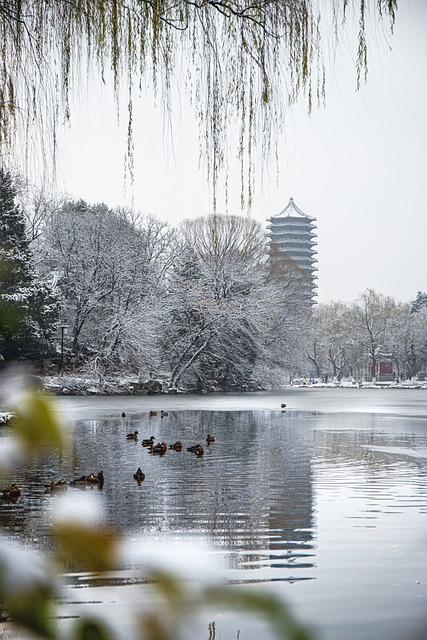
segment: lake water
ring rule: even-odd
[[[424,638],[427,616],[427,389],[333,389],[295,388],[272,392],[197,396],[93,397],[60,398],[56,401],[73,434],[73,452],[65,459],[47,458],[16,470],[13,480],[22,487],[22,496],[15,505],[1,505],[0,520],[5,535],[13,545],[29,539],[36,548],[45,551],[52,545],[49,534],[50,516],[56,500],[43,492],[50,478],[67,480],[103,468],[105,483],[102,490],[93,492],[104,507],[108,523],[135,540],[198,542],[223,559],[228,580],[253,588],[255,584],[286,598],[299,619],[315,630],[319,640],[403,640]],[[217,640],[257,640],[271,637],[251,619],[218,613],[214,621]],[[140,442],[153,434],[156,441],[183,442],[183,452],[168,450],[165,456],[152,456]],[[130,597],[124,580],[115,599],[120,616],[120,602]],[[187,446],[199,443],[205,446],[202,459],[186,451]],[[189,640],[208,640],[213,635],[199,628]],[[145,480],[139,485],[132,476],[139,465],[145,473]],[[90,600],[105,600],[101,590],[93,585]],[[139,441],[129,441],[125,434],[139,431]],[[210,432],[217,440],[207,447],[205,439]],[[9,437],[7,428],[0,429],[0,440]]]

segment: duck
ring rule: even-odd
[[[99,484],[100,482],[100,480],[98,476],[93,473],[89,473],[86,477],[86,482],[89,484]]]
[[[150,411],[149,416],[150,414],[150,418],[151,417],[157,416],[157,411]]]
[[[145,447],[151,446],[155,445],[154,444],[155,437],[153,436],[151,436],[151,437],[147,439],[143,439],[141,444]]]
[[[159,441],[153,448],[152,446],[151,452],[154,454],[158,454],[163,455],[166,453],[167,449],[167,444],[164,442],[160,443]]]
[[[209,444],[215,442],[216,438],[215,437],[210,435],[211,434],[207,434],[206,440],[207,444]]]
[[[195,453],[196,449],[199,445],[193,445],[189,447],[188,446],[186,450],[189,452],[191,452]]]
[[[169,449],[171,449],[177,451],[182,451],[182,442],[180,441],[178,441],[174,443],[169,445]]]
[[[143,471],[142,471],[140,467],[139,466],[137,470],[133,475],[134,479],[138,481],[139,482],[143,481],[145,479],[145,475]]]
[[[62,479],[55,483],[52,479],[50,482],[48,487],[45,491],[45,493],[55,493],[61,491],[67,490],[67,482]]]
[[[73,479],[69,484],[72,485],[86,485],[87,475],[83,475],[78,478]]]
[[[203,447],[199,444],[195,445],[194,445],[187,448],[187,451],[194,453],[195,453],[196,456],[199,457],[203,456],[204,452]]]
[[[287,405],[284,403],[282,403],[281,406],[282,409],[285,409]]]
[[[129,440],[137,440],[138,433],[137,429],[134,433],[130,433],[126,435],[126,438]]]
[[[126,417],[126,413],[123,411],[121,415],[122,418],[125,418]]]
[[[19,487],[14,483],[7,485],[4,489],[0,491],[0,499],[9,502],[16,502],[21,495],[21,491]]]
[[[168,416],[168,412],[166,411],[161,410],[161,418],[166,417],[164,416]]]
[[[104,483],[104,475],[102,470],[96,474],[92,472],[88,474],[83,475],[77,478],[70,482],[70,485],[98,485],[102,487]]]

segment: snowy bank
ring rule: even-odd
[[[36,386],[40,387],[45,391],[53,395],[80,396],[84,396],[95,395],[99,396],[114,395],[155,395],[163,393],[167,393],[176,392],[176,390],[171,390],[164,386],[161,381],[151,379],[144,382],[140,382],[130,378],[103,378],[95,381],[93,378],[88,378],[64,375],[65,376],[37,376],[33,377]]]

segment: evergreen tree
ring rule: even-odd
[[[7,361],[23,358],[37,359],[45,352],[47,339],[51,334],[58,317],[59,305],[58,301],[45,284],[37,282],[37,277],[34,269],[30,245],[26,233],[24,213],[16,203],[17,191],[10,173],[0,168],[0,352]]]
[[[418,312],[423,309],[427,307],[427,293],[419,291],[418,290],[417,295],[415,300],[411,302],[411,311],[414,313]]]

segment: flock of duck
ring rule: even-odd
[[[148,438],[143,438],[141,444],[148,449],[150,454],[155,455],[165,455],[168,449],[179,452],[183,450],[183,446],[181,441],[176,441],[168,446],[166,442],[157,441],[153,435]],[[194,453],[196,457],[201,458],[204,454],[204,450],[202,444],[197,444],[186,448],[187,451]],[[139,482],[145,479],[145,475],[139,467],[138,469],[134,474],[134,478]],[[136,429],[135,431],[126,435],[127,440],[138,441],[139,432]],[[206,444],[209,445],[215,441],[215,437],[207,433],[206,440]],[[160,417],[162,418],[168,415],[168,412],[162,410],[160,413]],[[150,411],[150,417],[156,416],[159,414],[155,411]],[[126,414],[124,411],[121,415],[122,419],[126,417]]]
[[[92,472],[81,476],[68,483],[63,478],[55,483],[52,479],[46,487],[45,493],[55,494],[66,490],[68,486],[86,486],[102,488],[104,484],[104,475],[102,470],[95,473]],[[151,437],[142,439],[142,446],[147,448],[152,455],[158,455],[163,456],[168,449],[180,452],[183,448],[182,441],[176,441],[168,446],[166,442],[156,442],[154,436],[149,436]],[[7,504],[16,503],[21,494],[21,490],[14,482],[5,486],[0,492],[0,503],[5,503]],[[201,458],[204,454],[204,450],[202,444],[197,444],[185,448],[189,452],[194,453],[196,457]],[[145,478],[145,474],[139,466],[132,477],[140,484]],[[136,429],[134,432],[126,435],[127,440],[137,441],[139,433]],[[207,433],[206,440],[206,446],[215,442],[215,437]],[[167,417],[168,412],[160,410],[160,418]],[[158,411],[150,411],[148,416],[153,417],[158,415]],[[280,409],[285,410],[287,405],[283,402]],[[123,412],[120,417],[125,418],[127,413]]]
[[[142,446],[147,448],[151,454],[157,454],[164,455],[168,449],[178,451],[182,451],[183,446],[181,441],[176,441],[168,446],[166,442],[156,442],[154,435],[149,438],[145,438],[141,441]],[[189,446],[186,450],[194,453],[200,457],[204,454],[204,449],[200,444]],[[139,433],[137,430],[126,435],[126,439],[137,441]],[[206,444],[209,445],[215,441],[215,437],[208,434],[206,438]]]
[[[52,479],[46,487],[45,493],[55,493],[65,491],[68,486],[96,486],[101,490],[104,483],[104,475],[102,470],[95,473],[84,474],[68,483],[63,478],[55,483]],[[156,442],[155,436],[149,436],[151,437],[142,439],[141,445],[147,448],[152,455],[165,455],[168,449],[181,452],[183,448],[182,441],[176,441],[168,446],[166,442]],[[21,490],[14,482],[5,486],[0,492],[0,503],[15,503],[21,495]],[[196,457],[201,458],[204,454],[204,448],[200,443],[186,448],[188,452],[194,453]],[[145,479],[145,474],[139,466],[133,475],[134,479],[139,483]],[[126,435],[127,440],[137,441],[139,433],[136,429],[134,432]],[[206,440],[206,446],[215,442],[215,437],[207,433]],[[161,410],[160,415],[161,418],[168,416],[168,412]],[[149,416],[153,417],[158,415],[158,411],[150,411]],[[286,409],[287,404],[281,403],[281,410]],[[122,412],[121,417],[125,419],[126,413]]]
[[[104,482],[104,475],[102,470],[95,473],[92,472],[81,476],[68,483],[63,479],[55,483],[52,479],[46,487],[45,493],[55,493],[64,491],[69,486],[97,486],[102,489]],[[147,448],[152,455],[158,455],[163,456],[168,449],[180,452],[183,448],[182,441],[176,441],[168,446],[166,442],[156,442],[154,436],[149,436],[151,437],[142,439],[141,445]],[[15,503],[21,495],[21,490],[14,482],[5,486],[0,492],[0,503]],[[196,457],[201,458],[204,454],[204,450],[202,444],[197,444],[185,448],[189,452],[194,453]],[[139,466],[133,475],[134,479],[139,483],[145,479],[145,474]],[[137,441],[139,433],[136,429],[134,432],[126,435],[127,440]],[[215,437],[207,433],[206,440],[206,446],[215,442]],[[161,418],[168,416],[168,412],[161,410],[160,415]],[[153,417],[158,415],[158,411],[150,411],[149,416]],[[286,409],[286,404],[282,402],[281,407],[282,410]],[[123,418],[127,417],[124,411],[120,416]]]
[[[68,483],[66,480],[62,479],[55,483],[52,479],[44,492],[47,493],[54,493],[61,492],[67,489],[68,486],[78,486],[82,487],[91,486],[91,487],[96,486],[100,489],[102,489],[104,482],[104,475],[102,470],[97,473],[93,473],[85,474],[73,480]]]
[[[168,449],[173,451],[180,452],[183,450],[183,445],[180,440],[168,445],[165,441],[157,441],[153,435],[148,438],[143,438],[141,442],[142,446],[148,449],[149,453],[154,456],[158,455],[161,456],[165,455]],[[204,454],[204,450],[202,444],[196,444],[186,448],[187,451],[194,453],[196,457],[201,458]],[[133,477],[139,483],[145,479],[145,475],[139,466]],[[126,440],[137,441],[138,439],[139,433],[136,429],[135,431],[126,435]],[[215,441],[215,437],[209,434],[206,437],[206,445],[209,445]],[[167,411],[160,411],[160,417],[162,418],[168,415]],[[156,416],[159,414],[155,411],[150,411],[150,417]],[[126,417],[126,414],[124,411],[121,415],[122,419]]]
[[[54,494],[62,492],[67,490],[68,486],[73,486],[86,487],[86,486],[102,488],[104,484],[104,475],[102,469],[96,473],[85,474],[69,482],[64,479],[57,481],[51,480],[49,484],[45,486],[45,493]],[[143,447],[147,448],[150,454],[163,456],[168,449],[179,452],[183,450],[183,446],[181,441],[176,441],[168,446],[166,442],[156,442],[155,437],[143,438],[141,443]],[[15,503],[21,495],[21,490],[16,484],[12,483],[4,487],[0,492],[0,502],[9,503]],[[204,454],[204,450],[202,444],[198,444],[187,447],[187,451],[194,453],[196,457],[201,458]],[[145,479],[145,474],[139,466],[132,477],[139,483]],[[136,429],[134,432],[126,435],[127,440],[137,441],[139,433]],[[215,437],[209,434],[206,437],[206,444],[209,445],[215,441]],[[150,410],[150,417],[157,416],[157,412]],[[169,414],[161,410],[160,415],[163,418]],[[121,416],[122,418],[126,417],[124,411]]]
[[[97,473],[91,473],[83,475],[69,482],[63,479],[56,482],[52,479],[47,486],[46,484],[44,493],[55,494],[67,490],[68,486],[98,486],[98,488],[102,488],[104,483],[104,476],[102,470]],[[0,503],[11,504],[16,503],[21,494],[21,490],[14,482],[5,486],[0,492]]]
[[[179,452],[183,451],[183,445],[180,440],[168,445],[165,441],[157,442],[154,436],[149,436],[151,437],[142,439],[141,444],[143,447],[147,448],[150,454],[164,456],[168,449]],[[204,448],[200,443],[186,448],[188,452],[194,453],[196,457],[201,458],[204,454]],[[139,467],[133,477],[139,482],[145,479],[145,475]],[[127,440],[137,441],[139,433],[136,429],[134,432],[126,435]],[[206,437],[206,444],[209,445],[215,441],[215,437],[209,434]]]

